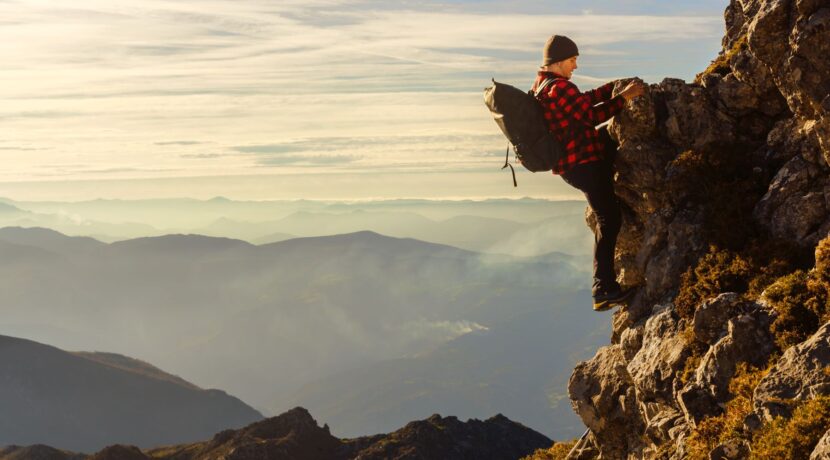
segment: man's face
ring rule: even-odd
[[[577,64],[577,60],[578,56],[575,56],[570,58],[563,61],[560,61],[559,66],[561,71],[561,75],[566,78],[570,79],[572,75],[574,70],[578,68]]]

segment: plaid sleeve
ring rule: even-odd
[[[568,80],[560,79],[555,82],[550,91],[550,110],[558,110],[573,119],[586,125],[593,127],[606,121],[621,111],[625,106],[625,101],[620,95],[597,105],[593,104],[590,96],[584,93],[580,93],[576,86]]]
[[[615,85],[614,82],[610,82],[593,90],[588,91],[585,93],[589,98],[592,104],[595,105],[612,99],[613,91]]]

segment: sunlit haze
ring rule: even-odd
[[[23,200],[226,196],[235,199],[321,199],[533,197],[555,199],[580,197],[557,178],[520,172],[517,190],[501,167],[506,143],[482,102],[482,89],[494,78],[525,88],[531,84],[546,37],[554,33],[571,36],[580,46],[580,66],[573,79],[584,90],[613,79],[635,75],[653,83],[667,76],[692,79],[719,51],[724,2],[579,2],[522,1],[510,2],[466,1],[384,2],[376,1],[82,0],[71,2],[36,0],[0,0],[0,60],[0,159],[0,196]]]

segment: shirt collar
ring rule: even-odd
[[[543,78],[541,79],[548,78],[555,78],[566,79],[565,77],[554,72],[539,70],[538,75]]]

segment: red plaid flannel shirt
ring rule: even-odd
[[[549,121],[549,129],[564,146],[567,154],[553,169],[553,174],[561,174],[578,164],[598,161],[604,149],[595,126],[605,122],[625,108],[625,99],[621,96],[612,97],[614,82],[608,83],[596,89],[581,93],[574,83],[554,73],[539,71],[532,88],[533,92],[545,78],[556,78],[538,97],[543,106],[545,118]]]

